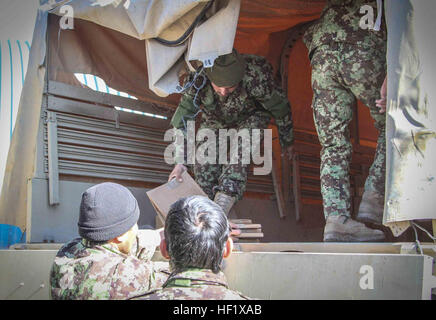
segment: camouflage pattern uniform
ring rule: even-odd
[[[381,25],[380,31],[360,28],[359,23],[362,16],[359,9],[364,5],[370,5],[374,10],[374,20],[377,15],[377,1],[353,0],[328,0],[325,8],[320,19],[308,29],[304,36],[304,41],[309,50],[312,68],[312,88],[314,93],[312,105],[315,125],[322,148],[321,153],[321,191],[323,198],[324,213],[326,217],[332,215],[350,215],[351,202],[349,172],[352,149],[348,125],[352,118],[352,110],[357,98],[369,107],[371,115],[379,132],[375,157],[365,184],[365,191],[372,191],[384,196],[386,151],[385,128],[385,114],[380,114],[376,105],[375,100],[380,98],[380,90],[386,74],[386,32],[385,23]]]
[[[251,299],[238,292],[228,289],[227,282],[225,276],[222,272],[215,274],[211,270],[191,268],[179,273],[172,274],[162,288],[158,289],[152,290],[145,294],[134,298],[134,300],[248,300]]]
[[[125,299],[145,292],[151,289],[159,287],[167,280],[169,274],[169,267],[167,262],[151,262],[150,260],[155,248],[139,247],[136,243],[133,254],[127,255],[122,253],[109,243],[97,244],[82,238],[76,238],[63,246],[57,254],[50,273],[51,297],[56,300],[90,300]]]
[[[218,129],[266,129],[270,122],[270,118],[274,116],[279,132],[280,143],[283,149],[293,143],[292,118],[290,104],[281,89],[275,84],[272,67],[264,58],[252,55],[242,55],[246,63],[246,73],[236,90],[224,98],[214,91],[209,80],[199,92],[196,101],[202,112],[200,129],[207,128],[215,131],[218,138]],[[246,187],[247,175],[247,165],[239,163],[237,164],[219,165],[217,159],[217,164],[194,164],[194,172],[196,181],[212,200],[218,190],[237,199],[241,199]],[[184,128],[184,121],[192,120],[197,111],[193,101],[197,90],[193,86],[183,94],[179,105],[171,121],[172,125],[179,130]],[[241,154],[241,139],[239,139],[238,149]],[[197,147],[203,142],[198,140]],[[219,144],[217,142],[217,158]],[[197,82],[203,81],[198,77]]]

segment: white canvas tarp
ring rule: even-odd
[[[386,5],[388,32],[388,88],[387,121],[387,162],[386,201],[384,219],[384,224],[388,225],[396,236],[402,233],[409,225],[409,220],[430,219],[436,219],[436,92],[435,88],[436,64],[434,60],[436,56],[436,42],[434,41],[436,2],[432,0],[389,0]]]
[[[203,61],[208,60],[212,63],[220,55],[226,54],[232,51],[239,13],[240,5],[240,0],[217,0],[213,1],[203,0],[112,0],[73,0],[66,3],[75,18],[86,20],[135,38],[145,41],[149,88],[156,94],[162,97],[178,92],[179,78],[178,76],[183,67],[187,66],[184,61],[198,60]],[[158,38],[167,41],[173,41],[188,33],[189,37],[183,43],[172,46],[164,45],[154,39]],[[190,32],[190,28],[197,20],[203,12],[206,19],[203,23],[198,22],[198,26]],[[66,14],[66,7],[59,6],[52,12],[61,16]]]
[[[63,16],[68,8],[61,8],[65,5],[70,6],[73,11],[73,17],[79,19],[86,20],[136,38],[142,40],[165,36],[170,38],[177,37],[182,34],[192,22],[209,0],[128,0],[74,0],[70,1],[63,1],[64,4],[58,3],[56,7],[52,12]]]

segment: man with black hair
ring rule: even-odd
[[[206,197],[202,196],[192,196],[178,200],[172,205],[165,221],[164,236],[160,245],[161,252],[164,257],[170,260],[170,266],[171,274],[160,290],[156,289],[135,298],[142,300],[236,300],[250,299],[241,294],[228,288],[225,276],[221,270],[221,262],[231,254],[233,243],[229,236],[230,230],[227,218],[221,207]]]

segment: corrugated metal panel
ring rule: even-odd
[[[105,134],[117,134],[118,136],[125,137],[142,139],[145,137],[150,140],[153,140],[159,142],[163,141],[164,134],[164,130],[151,129],[142,127],[132,126],[120,124],[120,130],[114,131],[115,127],[113,122],[107,121],[96,121],[93,119],[82,117],[75,116],[71,115],[65,115],[59,112],[57,119],[59,127],[73,128],[79,130],[89,130],[89,128],[92,128],[93,132]]]
[[[101,178],[107,178],[125,180],[158,183],[163,183],[167,181],[169,172],[165,172],[145,169],[137,169],[130,167],[126,167],[93,163],[80,162],[64,160],[59,160],[59,169],[61,173],[65,174],[83,176]]]
[[[59,174],[63,175],[145,182],[162,184],[166,182],[172,166],[165,163],[163,156],[166,147],[168,143],[163,141],[164,130],[160,130],[122,123],[116,128],[113,121],[98,119],[76,115],[56,112],[58,137]],[[251,172],[247,190],[252,192],[273,193],[270,176],[258,176],[254,177]],[[47,128],[44,127],[44,143],[45,172],[48,172],[47,152]]]
[[[59,174],[94,178],[115,179],[144,182],[165,183],[171,170],[172,166],[165,163],[163,156],[168,142],[164,142],[164,134],[169,125],[169,119],[171,115],[167,106],[161,106],[156,102],[146,102],[108,94],[102,91],[98,92],[53,81],[49,81],[47,94],[47,110],[56,113],[58,133]],[[253,192],[274,193],[270,176],[254,176],[250,168],[247,190]],[[135,114],[119,111],[117,116],[114,106],[130,108],[137,111],[162,113],[166,116],[166,120],[152,118]],[[44,132],[44,167],[47,174],[47,130],[45,125]]]
[[[125,152],[150,154],[155,155],[163,155],[166,145],[144,140],[137,140],[124,137],[120,137],[116,135],[108,135],[98,134],[88,131],[78,131],[73,129],[59,128],[58,131],[58,141],[59,145],[65,144],[74,145],[87,146],[92,148],[107,149]],[[44,133],[44,138],[46,141],[46,133]],[[91,126],[88,130],[92,129]]]
[[[113,165],[128,166],[133,166],[139,168],[145,168],[164,170],[169,171],[172,167],[165,163],[161,157],[155,157],[144,155],[139,155],[107,150],[101,150],[84,147],[65,145],[61,145],[59,148],[59,156],[61,160],[67,160],[87,162],[95,162]]]

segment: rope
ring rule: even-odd
[[[415,238],[416,246],[419,250],[421,255],[423,255],[423,250],[419,240],[418,237],[417,231],[414,223],[412,222],[411,224],[415,234]]]
[[[179,89],[179,93],[182,93],[192,87],[196,90],[193,101],[194,106],[197,111],[194,115],[190,116],[186,115],[182,116],[182,120],[184,128],[184,129],[185,134],[187,130],[187,126],[186,122],[185,117],[189,119],[195,119],[198,114],[202,111],[200,107],[197,102],[199,92],[203,89],[207,81],[207,77],[203,74],[204,68],[204,66],[201,66],[195,73],[193,79],[187,83],[182,87]],[[202,77],[202,81],[200,85],[196,84],[197,80],[200,76]]]
[[[413,225],[417,227],[421,230],[425,232],[432,240],[436,240],[436,237],[432,236],[430,232],[423,228],[423,227],[412,221],[411,220],[412,225]]]

